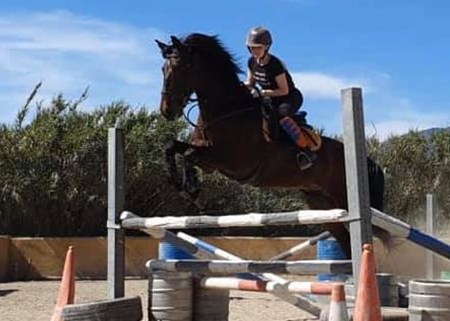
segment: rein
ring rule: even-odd
[[[198,97],[197,99],[188,98],[187,103],[188,104],[193,104],[189,108],[187,113],[182,112],[185,119],[189,124],[195,128],[198,128],[202,130],[205,130],[215,124],[219,123],[219,122],[236,116],[247,112],[255,109],[252,107],[246,108],[231,112],[215,119],[206,123],[206,120],[204,125],[199,125],[190,120],[190,114],[194,108],[199,106],[199,101]]]

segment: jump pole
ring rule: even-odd
[[[169,231],[159,227],[148,228],[142,227],[138,228],[135,221],[130,224],[130,219],[135,218],[140,218],[136,215],[128,212],[121,215],[122,223],[125,228],[138,229],[157,239],[163,240],[174,245],[196,257],[203,256],[211,257],[214,256],[227,260],[243,261],[243,259],[208,243],[199,239],[182,232],[175,234]],[[300,295],[294,295],[286,291],[281,290],[271,294],[276,296],[280,299],[293,305],[317,317],[320,317],[322,313],[322,308]],[[261,281],[265,279],[283,284],[287,283],[287,280],[277,275],[270,273],[254,274],[254,276]]]

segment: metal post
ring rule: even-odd
[[[125,268],[124,249],[124,230],[120,228],[119,214],[124,210],[124,137],[123,128],[109,128],[108,133],[108,218],[107,222],[108,240],[107,278],[108,284],[108,298],[112,299],[124,297],[124,272]]]
[[[362,245],[366,243],[373,243],[372,232],[370,202],[365,135],[364,128],[362,90],[359,88],[349,88],[341,91],[341,95],[343,108],[343,131],[345,158],[346,178],[347,194],[350,223],[350,229],[351,245],[353,268],[353,275],[356,294],[359,277],[362,252]]]
[[[426,233],[434,237],[434,222],[436,217],[437,207],[435,198],[433,194],[427,194],[426,197]],[[435,266],[434,258],[434,254],[430,251],[426,249],[426,274],[428,279],[435,279],[434,265]]]

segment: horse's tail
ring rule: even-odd
[[[368,164],[369,187],[370,199],[371,207],[375,208],[381,211],[383,210],[383,198],[385,185],[384,174],[382,170],[379,165],[375,163],[372,159],[368,158],[367,162]]]

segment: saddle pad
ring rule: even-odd
[[[303,124],[299,126],[303,136],[307,140],[309,149],[314,152],[319,150],[321,148],[322,142],[321,137],[313,128],[308,125],[303,125]]]

